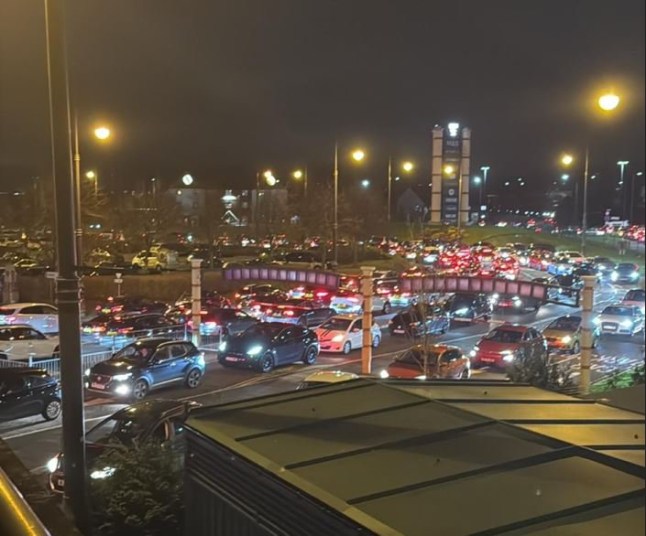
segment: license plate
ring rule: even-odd
[[[62,479],[57,479],[56,481],[56,485],[61,488],[65,487],[64,486],[64,480]]]
[[[236,362],[240,360],[240,358],[229,356],[228,355],[225,359],[225,361],[234,362]]]
[[[491,363],[495,361],[494,359],[490,358],[481,358],[481,361],[485,362],[489,362]]]
[[[617,329],[616,326],[606,326],[604,329],[611,331],[615,331]]]
[[[404,334],[405,332],[405,330],[401,329],[395,329],[394,328],[393,333],[400,334]]]
[[[98,383],[91,383],[91,388],[96,389],[103,390],[105,389],[105,385]]]

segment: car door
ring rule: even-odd
[[[5,379],[0,385],[0,421],[5,420],[10,420],[22,418],[33,414],[32,409],[34,402],[27,380],[21,376],[12,376]]]
[[[21,321],[25,323],[42,332],[46,332],[46,316],[43,311],[41,306],[37,305],[32,306],[23,307],[20,313]]]
[[[153,386],[166,383],[172,380],[175,374],[176,365],[173,361],[171,354],[171,344],[167,344],[157,348],[150,361],[149,371],[153,384]]]
[[[277,364],[290,363],[297,359],[297,354],[299,354],[302,349],[302,343],[298,339],[298,331],[302,332],[303,331],[296,326],[289,326],[282,330],[278,335],[275,342],[276,358]]]
[[[362,347],[362,320],[363,319],[359,318],[354,320],[349,329],[348,338],[350,341],[353,349]]]
[[[45,317],[45,329],[40,331],[42,331],[45,333],[59,333],[58,318],[58,311],[55,307],[48,305],[42,305],[42,310]]]

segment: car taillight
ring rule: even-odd
[[[125,328],[121,328],[116,331],[120,334],[124,334],[129,332],[133,330],[133,328],[131,327],[127,327]]]
[[[316,296],[320,298],[323,297],[328,296],[329,293],[325,291],[320,291],[316,293]]]
[[[283,311],[284,316],[290,316],[288,317],[294,316],[294,311],[290,310],[287,310]]]
[[[97,326],[92,329],[93,332],[101,333],[106,331],[106,327],[102,326]]]

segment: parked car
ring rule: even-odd
[[[224,366],[241,366],[247,368],[253,368],[262,372],[270,372],[276,366],[298,362],[309,364],[315,363],[319,352],[319,344],[316,334],[309,329],[294,325],[273,322],[258,324],[249,328],[242,333],[228,338],[219,345],[218,362]]]
[[[605,307],[601,313],[594,321],[602,335],[627,335],[632,336],[638,333],[644,329],[644,314],[639,307],[620,304],[616,304]]]
[[[51,305],[43,303],[15,303],[0,306],[0,325],[11,324],[26,324],[46,334],[53,333],[58,333],[58,309]]]
[[[23,367],[0,368],[0,422],[13,420],[36,415],[40,415],[47,421],[56,419],[61,414],[61,402],[59,385],[57,381],[48,375],[46,371],[37,368]]]
[[[471,323],[481,319],[487,321],[490,319],[493,309],[490,298],[485,293],[455,293],[446,301],[444,307],[446,312],[451,320],[457,322],[464,322]]]
[[[332,370],[320,370],[307,375],[304,379],[297,387],[298,390],[303,389],[346,382],[360,378],[360,376],[351,372]]]
[[[57,357],[59,348],[59,342],[58,337],[52,336],[48,337],[39,331],[27,325],[21,324],[0,326],[0,360],[18,360],[27,361],[30,357],[34,359],[43,359]]]
[[[361,348],[363,344],[363,317],[356,315],[337,315],[329,319],[316,330],[321,351],[326,352],[341,352],[348,355],[353,349]],[[381,340],[381,330],[377,324],[373,322],[372,331],[372,344],[373,348],[377,348],[380,344]]]
[[[622,305],[631,306],[635,306],[641,309],[642,313],[646,312],[645,311],[646,292],[642,289],[630,289],[625,295],[622,301]]]
[[[640,277],[639,266],[633,263],[619,263],[611,273],[610,278],[612,282],[621,284],[626,283],[634,283],[638,282]]]
[[[389,321],[388,326],[390,336],[405,335],[409,337],[416,338],[426,335],[438,335],[446,333],[450,328],[450,318],[441,307],[429,307],[425,315],[420,307],[411,307],[410,309],[398,313]]]
[[[205,370],[204,356],[191,342],[174,340],[166,338],[140,339],[124,347],[113,355],[109,360],[98,363],[85,371],[86,389],[94,393],[141,400],[152,390],[172,384],[182,383],[191,388],[198,387]]]
[[[428,345],[430,346],[417,345],[407,350],[394,359],[385,370],[379,372],[382,378],[448,379],[468,379],[471,375],[471,365],[469,360],[458,347],[441,344]]]
[[[493,329],[479,341],[470,354],[472,365],[476,366],[489,365],[500,368],[504,368],[513,363],[516,358],[523,353],[527,356],[531,356],[546,359],[548,353],[546,340],[537,330],[531,327],[514,324],[504,324]]]
[[[184,436],[184,424],[191,412],[201,405],[191,401],[176,401],[159,399],[139,402],[121,409],[96,425],[85,434],[87,472],[91,480],[104,479],[112,475],[109,468],[95,466],[98,457],[109,448],[127,449],[149,442],[168,445],[181,457],[185,451]],[[64,493],[64,460],[62,452],[60,452],[46,463],[49,471],[49,486],[52,491],[60,494]]]
[[[574,315],[566,315],[558,318],[551,322],[541,333],[547,342],[548,349],[553,352],[567,352],[573,354],[579,353],[581,346],[581,329],[582,317]],[[593,330],[593,347],[596,347],[597,337],[597,331]]]

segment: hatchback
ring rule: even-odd
[[[8,368],[0,368],[0,421],[8,421],[36,415],[40,415],[47,420],[54,420],[61,414],[61,402],[59,386],[58,382],[41,369],[25,367],[10,367]]]

